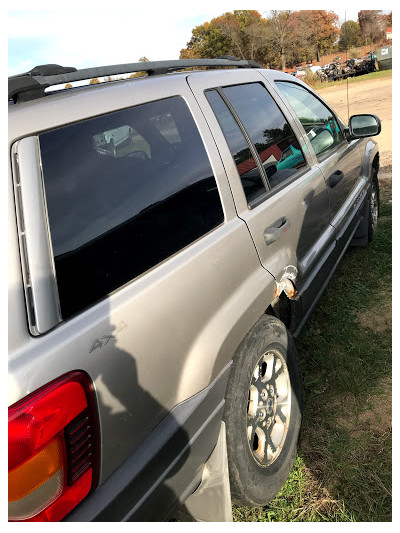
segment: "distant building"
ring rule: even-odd
[[[390,27],[386,29],[386,39],[388,40],[392,40],[392,27]]]

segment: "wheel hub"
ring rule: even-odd
[[[272,350],[262,356],[255,367],[253,372],[249,389],[249,395],[247,413],[247,434],[249,446],[254,459],[262,466],[268,466],[276,460],[282,450],[288,429],[291,404],[291,391],[289,373],[286,363],[282,355],[278,351]]]

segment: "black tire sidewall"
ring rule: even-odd
[[[300,429],[303,394],[301,375],[297,352],[292,338],[282,322],[275,318],[265,315],[259,319],[239,348],[235,356],[227,388],[224,420],[226,425],[227,443],[232,499],[237,504],[253,506],[262,506],[269,502],[279,491],[285,482],[292,466],[296,454],[298,434]],[[277,459],[269,466],[261,466],[253,456],[248,443],[246,429],[248,393],[252,374],[257,363],[262,355],[269,350],[277,350],[285,360],[288,368],[291,384],[291,408],[288,432],[282,449]]]

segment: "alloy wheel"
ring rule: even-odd
[[[270,350],[261,357],[254,369],[251,379],[249,390],[247,410],[247,438],[253,458],[262,466],[269,466],[277,459],[283,447],[288,430],[291,406],[291,389],[289,373],[286,363],[282,355],[277,350]]]

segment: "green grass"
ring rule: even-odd
[[[310,86],[312,86],[315,90],[317,87],[319,92],[324,89],[331,87],[335,87],[342,86],[347,83],[348,79],[349,84],[360,83],[358,82],[380,79],[387,79],[392,78],[392,69],[386,70],[378,71],[363,75],[350,78],[329,82],[321,82],[315,78],[303,80]]]
[[[297,345],[302,364],[305,387],[305,405],[297,459],[288,480],[276,498],[263,509],[234,507],[234,521],[375,521],[391,521],[391,306],[391,204],[385,197],[381,201],[381,215],[373,242],[367,248],[352,248],[347,251],[327,289],[297,341]]]

